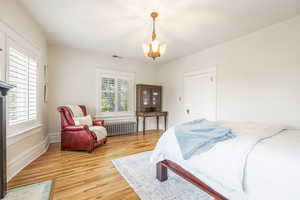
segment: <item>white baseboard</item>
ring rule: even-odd
[[[44,140],[27,150],[26,150],[19,155],[13,160],[8,163],[7,170],[7,181],[11,180],[14,176],[18,173],[29,164],[41,155],[47,151],[49,145],[49,141],[47,136]]]
[[[44,125],[42,124],[38,124],[34,126],[17,133],[10,135],[9,133],[7,136],[7,146],[9,146],[23,140],[24,139],[28,137],[30,137],[35,134],[41,133],[43,131]]]
[[[60,133],[58,132],[54,132],[52,133],[48,133],[49,141],[51,143],[60,143],[61,139]]]

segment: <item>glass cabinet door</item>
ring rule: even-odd
[[[155,106],[159,106],[160,104],[160,94],[159,90],[155,89],[153,89],[151,90],[152,96],[152,105]]]
[[[145,88],[142,92],[142,104],[145,106],[149,106],[150,104],[150,91],[146,89]]]

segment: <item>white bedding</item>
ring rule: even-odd
[[[216,190],[229,198],[238,200],[247,199],[255,200],[264,199],[300,199],[300,192],[297,191],[296,186],[300,177],[297,168],[300,168],[299,158],[300,152],[300,131],[293,131],[287,130],[283,131],[284,127],[282,126],[267,125],[255,123],[242,123],[218,122],[221,126],[230,127],[237,137],[233,139],[218,143],[215,147],[208,151],[199,155],[194,155],[190,160],[183,160],[176,138],[174,134],[174,129],[170,128],[160,139],[152,155],[151,160],[154,163],[167,159],[174,161],[195,175]]]

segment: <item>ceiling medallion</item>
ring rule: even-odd
[[[155,25],[155,21],[158,16],[158,13],[156,12],[152,12],[150,16],[152,17],[153,21],[153,26],[152,39],[151,43],[143,45],[143,50],[145,55],[152,58],[154,60],[159,57],[160,57],[165,53],[166,49],[166,45],[164,44],[160,44],[158,40],[156,38]]]

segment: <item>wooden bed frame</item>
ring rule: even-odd
[[[167,180],[168,178],[168,169],[172,170],[175,173],[194,185],[202,190],[207,193],[216,200],[230,200],[221,194],[217,192],[202,181],[183,168],[177,164],[169,160],[163,160],[165,161],[158,162],[156,165],[156,178],[160,181],[162,182]]]

